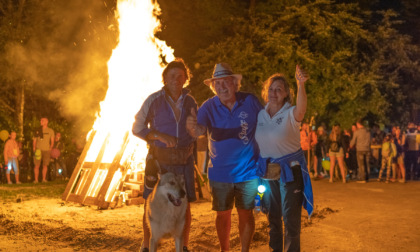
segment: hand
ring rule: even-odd
[[[190,135],[194,136],[195,138],[196,134],[197,122],[197,117],[196,112],[194,108],[191,108],[190,115],[187,116],[186,123],[186,128]]]
[[[172,136],[162,133],[158,132],[160,133],[155,133],[157,136],[157,140],[161,141],[161,142],[165,143],[168,148],[175,147],[177,143],[177,141],[176,137]]]
[[[303,84],[309,79],[309,75],[303,70],[298,66],[300,65],[296,65],[296,68],[295,77],[298,83],[299,84]]]

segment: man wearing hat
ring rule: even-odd
[[[195,137],[208,133],[211,164],[208,169],[212,198],[212,209],[217,211],[216,224],[217,233],[222,251],[228,251],[231,222],[231,212],[235,203],[239,218],[239,229],[242,251],[248,251],[254,232],[255,226],[253,214],[254,200],[257,193],[258,181],[256,173],[256,163],[258,156],[258,147],[254,137],[256,128],[258,112],[263,108],[256,96],[239,91],[242,76],[234,73],[229,65],[225,63],[220,63],[215,65],[212,78],[203,81],[216,95],[205,102],[199,109],[197,115],[193,110],[187,120],[187,128],[190,134]]]

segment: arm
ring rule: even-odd
[[[37,142],[36,138],[33,138],[33,151],[35,151],[36,147],[36,140]]]
[[[191,107],[191,112],[186,121],[186,127],[189,134],[193,137],[197,137],[201,135],[204,135],[206,131],[206,127],[202,125],[197,123],[197,115],[194,109],[192,108]]]
[[[295,76],[297,83],[297,89],[298,89],[297,93],[297,97],[296,106],[293,111],[296,121],[301,122],[303,119],[306,111],[307,105],[307,96],[305,88],[305,83],[309,78],[308,74],[302,70],[300,68],[297,64],[296,67],[296,71]]]
[[[149,141],[153,141],[157,140],[165,143],[167,147],[175,147],[177,143],[177,139],[175,137],[153,130],[149,128],[149,121],[148,114],[153,102],[156,97],[154,96],[149,96],[143,104],[140,110],[135,117],[135,121],[133,124],[132,130],[132,134],[144,140]]]
[[[357,132],[358,131],[354,132],[353,136],[350,142],[350,148],[353,148],[356,143],[356,141],[357,137],[356,139]]]
[[[53,133],[50,140],[50,151],[53,149],[54,145],[54,141],[55,137],[54,132]]]
[[[4,151],[3,155],[4,153],[4,159],[6,165],[8,162],[8,154],[7,156],[8,150],[8,145],[9,141],[7,141],[4,147]]]

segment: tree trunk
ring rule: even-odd
[[[24,125],[24,115],[25,95],[25,88],[24,79],[21,84],[18,87],[16,91],[17,99],[16,114],[18,125],[18,132],[19,140],[22,141],[24,137],[23,133]]]

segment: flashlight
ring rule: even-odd
[[[266,190],[266,187],[263,185],[259,185],[257,188],[257,194],[254,200],[255,204],[254,212],[255,211],[257,213],[261,212],[262,206],[261,207],[261,202],[263,195]]]
[[[60,167],[58,170],[59,175],[60,174],[62,173],[62,169]]]

